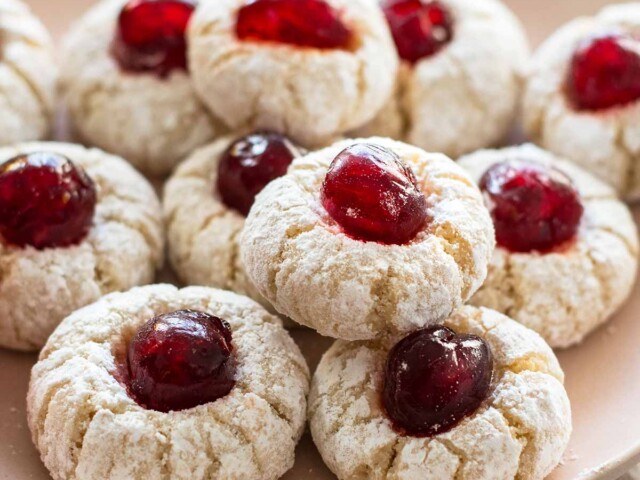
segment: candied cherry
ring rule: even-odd
[[[353,42],[353,31],[343,23],[340,12],[323,0],[249,0],[239,10],[236,23],[236,35],[241,40],[274,42],[290,44],[295,46],[322,49],[349,49]]]
[[[187,44],[185,35],[188,23],[195,8],[195,2],[188,0],[130,0],[122,9],[118,19],[117,30],[112,46],[112,53],[123,70],[133,72],[152,72],[162,78],[167,76],[174,70],[187,70]]]
[[[515,252],[529,252],[534,251],[547,252],[560,247],[571,240],[576,236],[584,210],[580,198],[571,181],[564,173],[555,168],[518,160],[501,162],[492,166],[481,178],[480,186],[488,201],[496,232],[497,243],[502,247]]]
[[[301,150],[283,135],[271,132],[257,132],[241,138],[232,143],[223,154],[219,163],[216,188],[225,204],[246,216],[254,203],[255,197],[269,182],[285,174],[293,159],[301,155]]]
[[[37,152],[18,156],[0,165],[0,233],[6,242],[22,247],[29,245],[38,249],[65,247],[78,243],[85,237],[92,225],[97,198],[95,184],[85,172],[64,156],[49,152]]]
[[[436,0],[432,1],[426,0],[386,0],[381,4],[392,33],[398,52],[401,58],[413,64],[424,58],[434,55],[449,43],[453,38],[454,22],[453,17],[448,8],[442,3]]]
[[[410,167],[403,162],[393,151],[378,145],[362,143],[347,147],[333,161],[323,183],[321,193],[321,202],[328,213],[342,228],[346,234],[363,241],[374,241],[387,244],[404,244],[412,240],[427,222],[427,201],[417,184],[416,179]]]
[[[572,58],[566,83],[568,96],[570,101],[576,109],[596,111],[627,105],[640,99],[640,38],[624,34],[611,34],[587,39],[579,46]]]
[[[430,437],[450,430],[466,417],[474,413],[489,396],[493,371],[493,360],[490,346],[478,336],[457,334],[452,330],[441,325],[412,333],[399,342],[389,353],[386,366],[383,391],[383,406],[395,429],[402,434],[419,437]]]
[[[127,364],[129,392],[137,403],[147,408],[163,412],[183,410],[214,401],[227,395],[235,385],[235,354],[229,325],[218,317],[202,312],[187,310],[181,310],[157,316],[141,326],[129,344],[127,350]]]

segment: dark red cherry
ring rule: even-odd
[[[130,342],[127,351],[127,363],[129,392],[137,403],[147,408],[163,412],[183,410],[214,401],[227,395],[235,385],[235,357],[231,331],[228,324],[219,318],[206,313],[187,310],[181,310],[155,317],[142,326]]]
[[[402,434],[419,437],[430,437],[450,430],[466,417],[474,413],[489,396],[493,370],[493,360],[489,345],[482,339],[473,335],[458,335],[449,328],[438,326],[414,332],[399,342],[389,353],[384,379],[383,406],[395,429]]]
[[[492,215],[496,233],[497,243],[502,247],[515,252],[529,252],[534,251],[547,252],[559,247],[574,238],[577,234],[584,209],[579,195],[569,178],[562,172],[555,168],[524,161],[506,161],[492,166],[483,176],[479,184],[485,194]]]
[[[187,60],[186,55],[187,45],[185,35],[188,23],[195,8],[195,2],[191,0],[130,0],[124,7],[119,15],[117,29],[112,46],[113,55],[123,70],[131,72],[152,72],[161,77],[165,77],[174,70],[187,70]]]
[[[38,152],[18,156],[0,165],[0,233],[6,242],[23,247],[29,245],[39,249],[64,247],[78,243],[85,237],[92,225],[97,198],[95,184],[85,172],[64,156],[49,152]]]
[[[349,49],[353,43],[353,31],[343,23],[340,12],[323,0],[249,0],[239,10],[236,23],[236,36],[242,40],[275,42],[320,49]]]
[[[333,161],[322,186],[321,197],[322,204],[331,217],[341,226],[345,233],[359,240],[380,242],[387,244],[404,244],[412,240],[427,222],[427,202],[410,167],[403,162],[393,151],[379,145],[362,143],[346,148]]]
[[[269,182],[285,174],[293,159],[301,155],[301,150],[285,136],[270,132],[257,132],[241,138],[232,143],[222,156],[219,163],[216,187],[225,204],[246,216],[254,203],[255,197]]]
[[[573,55],[566,83],[568,97],[575,108],[579,110],[600,110],[627,105],[640,99],[640,38],[629,35],[619,34],[613,34],[588,39],[581,44]]]
[[[401,58],[413,64],[422,59],[433,55],[442,49],[453,39],[454,29],[454,22],[453,17],[448,8],[442,3],[436,0],[432,1],[426,0],[383,0],[382,7],[389,25],[398,51]]]

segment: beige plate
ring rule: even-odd
[[[608,480],[617,478],[640,459],[640,341],[640,287],[639,283],[629,304],[606,326],[591,336],[582,346],[560,353],[560,358],[567,375],[567,388],[572,401],[574,416],[574,433],[563,463],[551,476],[551,480]],[[36,356],[0,351],[0,480],[44,480],[49,478],[30,440],[25,417],[25,396],[30,368]],[[574,16],[593,12],[600,6],[612,2],[604,0],[540,0],[507,0],[526,23],[535,43],[561,23]],[[87,0],[26,0],[42,17],[56,35],[60,34],[69,22],[93,2]],[[285,476],[285,480],[329,480],[335,478],[324,466],[309,437],[305,436],[298,450],[297,462],[293,470]],[[331,342],[308,331],[298,331],[293,333],[314,369],[322,353]],[[640,220],[640,206],[636,210],[636,220]]]

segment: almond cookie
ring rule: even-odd
[[[285,133],[305,145],[321,144],[348,130],[356,128],[371,120],[391,94],[398,61],[389,31],[379,8],[369,0],[220,0],[202,3],[198,8],[189,29],[190,65],[198,92],[211,111],[233,129],[270,129]]]
[[[0,121],[0,146],[23,141],[43,139],[49,135],[53,116],[57,68],[54,61],[52,41],[44,26],[31,12],[27,5],[17,0],[3,0],[0,5],[0,110],[2,114]]]
[[[295,447],[305,425],[309,372],[303,356],[278,319],[247,298],[229,292],[202,287],[192,287],[180,290],[171,285],[153,285],[110,295],[66,318],[50,338],[32,372],[27,401],[28,418],[33,440],[45,465],[55,480],[123,479],[140,480],[167,478],[178,480],[235,479],[276,480],[293,465]]]
[[[541,480],[556,467],[568,443],[571,431],[571,413],[569,401],[563,385],[564,375],[553,352],[538,335],[495,311],[466,306],[456,312],[440,326],[417,331],[402,339],[395,337],[366,342],[336,342],[323,357],[313,379],[309,400],[309,414],[312,436],[327,465],[341,480],[366,478],[371,480],[398,479],[478,480],[503,479]]]
[[[146,174],[154,176],[166,176],[177,163],[196,148],[210,141],[220,129],[197,98],[186,65],[186,51],[185,30],[195,5],[189,0],[144,0],[140,1],[109,0],[98,3],[72,27],[63,44],[61,84],[75,130],[83,141],[121,155]],[[163,21],[149,21],[159,17]]]
[[[518,20],[500,1],[492,0],[479,2],[475,0],[380,0],[393,34],[401,60],[401,64],[393,98],[372,122],[356,132],[360,136],[379,135],[401,139],[430,151],[442,152],[454,158],[462,154],[497,143],[510,130],[521,90],[521,82],[529,52],[525,34]]]
[[[38,350],[62,319],[78,308],[95,301],[104,294],[151,282],[163,259],[163,237],[160,204],[151,186],[126,161],[96,149],[61,143],[29,143],[0,149],[0,305],[0,346],[23,350]]]
[[[548,39],[535,54],[528,77],[524,102],[524,121],[527,133],[540,145],[561,157],[568,158],[611,185],[621,195],[629,199],[640,199],[640,60],[640,2],[609,6],[593,17],[577,19],[564,26]]]
[[[241,137],[224,137],[196,151],[177,168],[165,187],[164,202],[164,212],[167,223],[170,262],[182,282],[193,285],[205,285],[229,290],[247,295],[271,310],[271,305],[259,294],[247,277],[238,252],[238,238],[257,193],[271,180],[285,174],[292,160],[301,155],[301,150],[283,135],[267,132],[257,132]]]
[[[491,263],[487,280],[473,298],[471,303],[496,309],[539,333],[553,347],[567,347],[581,342],[585,336],[608,319],[630,295],[636,277],[639,247],[636,228],[628,208],[618,200],[613,190],[580,168],[530,144],[501,150],[481,151],[463,158],[459,162],[481,186],[493,215],[498,245]]]
[[[282,314],[325,335],[348,340],[370,339],[387,332],[405,332],[443,320],[453,309],[469,299],[484,281],[494,245],[494,234],[490,217],[478,189],[462,169],[444,155],[427,153],[416,147],[382,138],[343,141],[295,160],[286,175],[270,183],[257,197],[241,235],[241,256],[248,275],[259,291]]]

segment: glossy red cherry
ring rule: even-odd
[[[472,335],[458,335],[449,328],[438,326],[414,332],[399,342],[389,353],[385,372],[383,392],[383,406],[395,429],[402,434],[419,437],[433,436],[450,430],[466,417],[474,413],[489,396],[493,370],[493,360],[489,345],[482,338]]]
[[[567,176],[557,169],[529,162],[517,161],[507,161],[493,165],[483,176],[480,182],[481,189],[485,192],[492,215],[496,233],[497,243],[502,247],[515,252],[550,251],[561,246],[576,236],[584,210],[578,193]]]
[[[82,169],[63,156],[55,153],[47,152],[39,152],[18,156],[0,165],[0,233],[6,242],[23,247],[29,245],[39,249],[65,247],[80,242],[86,235],[92,224],[97,199],[95,184]]]
[[[248,0],[239,11],[236,23],[236,36],[242,40],[275,42],[320,49],[349,49],[353,42],[353,31],[343,23],[340,12],[323,0]]]
[[[161,77],[165,77],[173,70],[187,70],[187,63],[186,52],[187,47],[185,34],[188,23],[195,8],[195,3],[190,0],[130,0],[124,7],[119,15],[117,29],[112,48],[112,53],[122,69],[131,72],[152,72]]]
[[[453,17],[448,8],[442,3],[436,0],[386,0],[381,4],[392,33],[398,52],[401,58],[413,64],[422,59],[433,55],[442,49],[453,39],[454,31],[454,22]]]
[[[346,148],[333,161],[323,183],[321,194],[322,205],[334,220],[341,226],[345,233],[359,240],[380,242],[387,244],[403,244],[411,241],[424,226],[427,220],[427,203],[424,195],[419,188],[413,172],[393,151],[378,145],[361,143]]]
[[[181,310],[155,317],[141,327],[129,344],[127,351],[128,384],[130,393],[137,403],[147,408],[163,412],[183,410],[214,401],[227,395],[235,385],[235,357],[231,331],[228,324],[219,318],[206,313],[187,310]]]
[[[567,79],[567,94],[574,107],[579,110],[600,110],[627,105],[640,99],[640,38],[629,35],[619,35],[615,34],[591,38],[583,42],[573,55]]]
[[[254,203],[255,197],[269,182],[285,174],[292,161],[301,154],[301,150],[283,135],[271,132],[258,132],[240,138],[230,145],[220,159],[216,185],[217,190],[225,204],[246,216]]]

